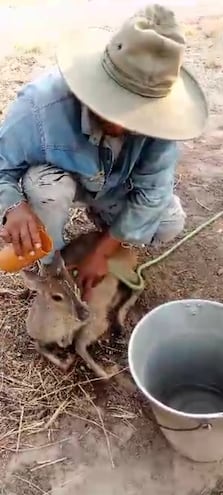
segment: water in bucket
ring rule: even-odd
[[[190,329],[186,333],[178,338],[174,337],[166,341],[165,336],[163,341],[155,350],[145,366],[145,386],[156,399],[169,407],[186,413],[197,414],[207,414],[223,412],[223,355],[222,340],[217,338],[210,342],[210,335],[201,336],[191,334]],[[222,363],[222,367],[218,365]]]
[[[182,454],[194,460],[206,462],[222,459],[223,455],[223,305],[212,301],[192,300],[169,302],[148,313],[138,324],[131,335],[129,346],[129,367],[135,382],[150,402],[158,423],[170,443]]]

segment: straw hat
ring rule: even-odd
[[[207,105],[203,92],[195,79],[182,65],[185,48],[185,38],[173,12],[160,5],[150,5],[141,12],[136,14],[125,22],[116,34],[111,35],[107,29],[100,27],[89,27],[71,32],[59,45],[57,53],[57,61],[62,74],[75,95],[96,114],[129,130],[144,135],[166,139],[177,140],[184,140],[194,138],[200,135],[205,125],[208,114]]]

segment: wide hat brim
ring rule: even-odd
[[[185,68],[181,69],[180,75],[167,96],[160,98],[149,98],[140,96],[127,90],[114,81],[106,72],[102,66],[101,61],[104,50],[111,36],[111,32],[102,28],[89,28],[85,30],[74,30],[60,43],[57,49],[57,62],[60,70],[71,90],[79,100],[104,119],[117,124],[128,130],[143,135],[165,139],[176,140],[185,140],[197,137],[201,134],[205,126],[208,115],[207,105],[204,94],[196,80]]]

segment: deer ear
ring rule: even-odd
[[[52,262],[48,265],[42,265],[41,269],[43,277],[45,275],[50,275],[53,277],[60,277],[64,272],[66,270],[64,261],[60,253],[60,251],[56,251],[53,258]]]
[[[61,251],[56,251],[53,259],[51,264],[45,268],[49,269],[51,274],[55,276],[59,276],[64,272],[65,268],[65,264],[60,252]]]
[[[40,292],[42,291],[43,281],[43,280],[39,274],[31,271],[25,270],[24,269],[21,273],[23,279],[29,289],[35,291]]]

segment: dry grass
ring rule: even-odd
[[[222,495],[223,493],[223,482],[222,478],[218,480],[215,487],[212,489],[211,490],[207,489],[202,490],[199,494],[197,493],[193,493],[190,495]]]
[[[109,432],[105,426],[100,409],[95,404],[95,384],[104,380],[93,377],[78,357],[70,373],[65,375],[38,355],[25,329],[25,320],[30,301],[22,298],[24,288],[19,276],[3,275],[0,278],[1,285],[0,298],[0,332],[1,336],[0,363],[0,420],[1,424],[0,445],[0,451],[19,452],[29,447],[34,435],[43,431],[48,431],[50,440],[52,431],[57,431],[60,424],[60,418],[65,415],[69,418],[74,418],[99,428],[105,436],[109,457],[113,466],[109,440]],[[113,350],[106,342],[97,345],[99,354],[103,353],[100,359],[109,365],[114,362],[112,358]],[[134,418],[135,414],[117,405],[115,415],[125,422]],[[110,416],[114,414],[113,409]]]
[[[93,384],[96,380],[89,380],[89,374],[77,359],[76,365],[70,374],[64,376],[55,368],[39,357],[35,351],[32,343],[26,333],[25,326],[25,319],[29,301],[20,300],[19,297],[1,296],[0,317],[1,322],[0,399],[0,419],[1,423],[0,450],[8,449],[17,451],[24,446],[23,439],[28,437],[32,434],[45,430],[50,430],[58,426],[58,419],[63,414],[81,419],[97,426],[104,431],[104,427],[98,418],[93,406],[94,394]],[[6,276],[1,278],[1,290],[5,286],[7,290],[16,289],[19,294],[22,288],[19,277],[14,278]]]

